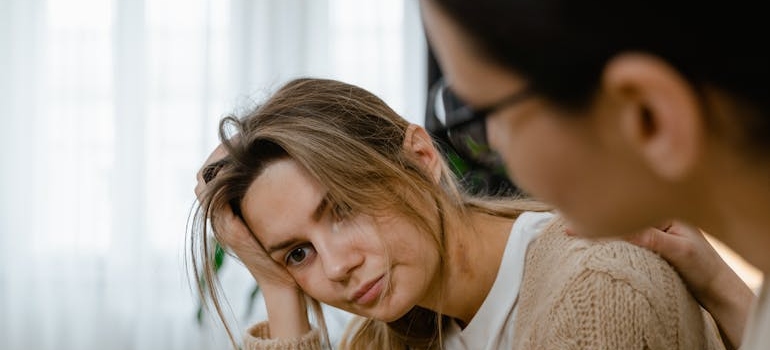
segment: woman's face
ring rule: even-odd
[[[405,218],[392,215],[375,218],[356,214],[340,219],[336,217],[335,210],[327,200],[326,191],[309,173],[294,160],[285,159],[271,163],[247,190],[242,207],[244,220],[273,260],[286,267],[305,293],[323,303],[363,316],[388,321],[396,320],[429,296],[440,261],[436,245]]]
[[[597,103],[584,112],[565,111],[534,95],[520,102],[504,107],[489,115],[486,120],[489,142],[505,161],[508,174],[516,185],[532,195],[557,207],[575,230],[583,235],[612,235],[631,231],[644,226],[655,220],[653,213],[643,211],[651,206],[642,204],[650,200],[645,181],[640,178],[645,173],[634,161],[629,149],[619,146],[613,123],[617,123],[616,112],[612,99],[598,99]],[[471,45],[466,34],[430,0],[422,0],[422,16],[429,40],[451,89],[470,106],[478,108],[491,105],[526,88],[526,83],[521,77],[481,56],[478,49]]]

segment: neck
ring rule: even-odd
[[[770,166],[758,170],[757,164],[735,163],[717,165],[710,176],[702,184],[696,197],[691,199],[692,204],[696,205],[687,219],[694,224],[699,226],[729,247],[749,263],[766,274],[770,272],[770,257],[767,253],[767,247],[770,247]]]
[[[445,226],[446,248],[446,256],[443,266],[443,277],[434,291],[422,306],[456,319],[463,325],[468,324],[481,306],[495,281],[513,221],[508,219],[472,212],[469,219],[464,221],[458,219],[448,220]]]

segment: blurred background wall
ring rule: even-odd
[[[197,299],[188,283],[184,261],[185,225],[194,200],[195,172],[216,143],[216,124],[225,114],[246,110],[287,79],[304,75],[340,79],[370,89],[411,121],[422,124],[425,103],[426,47],[414,0],[0,0],[0,350],[70,349],[221,349],[229,347],[222,328],[206,315],[201,325],[196,321]],[[253,313],[244,314],[253,282],[244,269],[227,261],[221,273],[234,318],[242,329],[265,315],[258,301]],[[335,333],[348,315],[331,311],[330,326]]]

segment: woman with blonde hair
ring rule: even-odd
[[[651,252],[624,242],[593,242],[565,236],[563,222],[544,205],[532,200],[472,197],[464,193],[430,136],[422,127],[408,123],[374,95],[358,87],[333,80],[299,79],[288,82],[248,116],[225,118],[220,125],[221,144],[199,170],[196,192],[200,202],[192,232],[194,274],[211,284],[200,292],[211,299],[222,317],[212,271],[212,236],[242,261],[260,286],[269,319],[249,328],[242,342],[245,349],[317,349],[329,345],[319,302],[356,314],[338,347],[345,349],[571,349],[594,348],[631,349],[708,349],[721,347],[719,335],[671,267]],[[308,319],[308,305],[316,310],[318,323],[314,327]],[[239,346],[228,326],[233,346]]]

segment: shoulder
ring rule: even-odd
[[[599,289],[611,284],[616,288],[620,286],[648,298],[659,299],[656,303],[667,303],[672,296],[688,292],[678,274],[666,261],[653,252],[621,240],[613,240],[597,241],[567,236],[564,232],[562,223],[557,220],[549,223],[529,247],[525,264],[525,274],[544,275],[558,285],[574,289],[581,287]]]
[[[588,300],[599,296],[608,302],[613,299],[621,305],[645,308],[663,318],[665,314],[682,307],[691,297],[675,270],[662,258],[651,252],[626,242],[614,241],[588,244],[581,251],[571,250],[571,254],[566,255],[563,265],[565,269],[553,273],[555,279],[562,283],[564,294],[575,302],[579,302],[579,296],[585,296]],[[669,317],[676,318],[674,314],[670,314]]]
[[[626,242],[618,240],[595,241],[567,236],[564,232],[564,223],[556,218],[545,226],[542,233],[533,241],[528,250],[520,298],[521,332],[533,335],[540,333],[530,327],[559,330],[566,339],[580,339],[584,336],[633,342],[641,341],[631,334],[643,334],[646,339],[659,345],[652,348],[671,348],[672,344],[698,344],[704,340],[702,313],[698,305],[689,293],[675,270],[664,260],[654,253]],[[591,330],[600,330],[601,335],[593,334]],[[615,328],[619,333],[608,332]],[[688,347],[673,346],[680,349]]]
[[[633,273],[641,270],[648,272],[653,269],[656,273],[662,270],[673,276],[677,276],[675,270],[662,257],[651,251],[637,246],[618,238],[599,239],[595,240],[566,235],[566,224],[563,218],[550,212],[524,212],[516,221],[513,229],[532,230],[537,230],[527,250],[527,256],[528,260],[532,259],[557,257],[560,261],[570,261],[575,263],[567,265],[578,268],[595,270],[613,274]]]
[[[518,215],[515,220],[511,229],[512,236],[517,238],[518,240],[517,244],[522,244],[527,247],[530,243],[548,229],[556,219],[556,215],[551,212],[543,212],[527,211]]]

